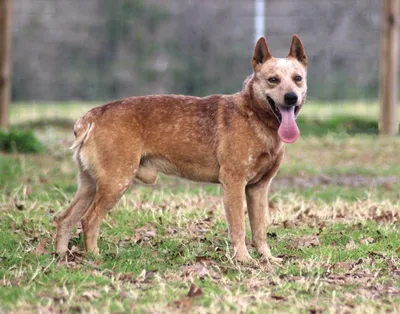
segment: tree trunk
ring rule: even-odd
[[[0,0],[0,128],[5,129],[9,128],[9,106],[11,95],[11,43],[12,39],[11,34],[11,20],[12,16],[11,1],[13,0]]]
[[[399,55],[398,47],[399,35],[400,0],[383,0],[383,7],[381,46],[380,75],[380,133],[383,135],[396,135],[398,131],[397,102],[398,61]]]

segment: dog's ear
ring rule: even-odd
[[[269,59],[273,57],[272,56],[268,48],[266,40],[263,36],[257,42],[254,50],[254,54],[252,60],[252,66],[255,72],[258,64],[262,64],[263,63]]]
[[[288,57],[293,57],[295,58],[306,67],[307,65],[307,57],[302,43],[299,37],[295,34],[294,33]]]

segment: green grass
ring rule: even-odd
[[[231,260],[231,252],[227,242],[227,226],[219,204],[210,217],[210,207],[193,205],[189,194],[181,202],[192,205],[175,211],[171,208],[161,210],[157,204],[144,204],[147,210],[132,209],[129,204],[135,200],[126,196],[127,207],[121,204],[106,219],[100,240],[101,257],[83,256],[80,250],[82,246],[82,236],[78,229],[71,242],[75,249],[68,262],[57,260],[52,254],[51,237],[55,230],[51,222],[52,206],[46,203],[43,209],[36,208],[26,199],[27,210],[8,210],[4,212],[0,224],[1,265],[0,270],[1,285],[0,298],[4,310],[34,311],[38,309],[73,312],[80,311],[111,312],[117,311],[128,312],[134,309],[138,311],[173,311],[184,299],[192,282],[203,290],[201,296],[187,301],[195,311],[205,308],[213,312],[228,310],[257,311],[263,309],[291,311],[311,310],[317,300],[322,311],[334,306],[338,308],[350,303],[357,308],[357,303],[375,312],[378,305],[398,307],[399,298],[388,295],[374,296],[375,289],[398,289],[400,282],[394,273],[399,265],[400,230],[397,223],[383,224],[370,219],[355,220],[347,219],[337,223],[334,219],[326,219],[311,227],[312,215],[296,219],[288,218],[293,224],[285,227],[277,219],[269,229],[269,243],[275,256],[281,256],[284,260],[281,266],[272,269],[263,263],[251,266],[237,264]],[[148,225],[157,232],[135,243],[132,239],[136,229]],[[320,242],[318,246],[307,246],[306,236],[317,236]],[[37,250],[43,240],[47,244],[41,252]],[[332,305],[331,300],[334,295],[342,299]],[[366,290],[365,281],[372,283]],[[257,259],[257,255],[251,248],[251,254]],[[347,295],[351,290],[352,298]],[[358,295],[359,301],[353,299]]]
[[[28,121],[34,121],[43,118],[55,118],[66,119],[64,118],[76,119],[92,107],[100,105],[107,102],[108,100],[102,101],[81,103],[83,102],[47,103],[37,103],[33,102],[25,103],[14,103],[11,107],[11,123],[18,123]],[[377,101],[371,102],[359,101],[326,103],[317,101],[311,99],[307,101],[302,110],[300,117],[305,118],[318,119],[322,120],[329,119],[333,117],[344,117],[347,119],[358,118],[366,120],[373,120],[377,121],[379,118],[379,107]],[[397,112],[400,120],[400,111]]]
[[[392,179],[400,177],[398,158],[400,138],[388,138],[363,134],[351,135],[355,125],[362,125],[361,130],[374,121],[370,110],[365,124],[360,117],[364,112],[360,104],[315,104],[309,106],[327,113],[337,112],[332,108],[343,106],[342,114],[353,113],[356,117],[326,117],[320,112],[304,111],[305,119],[299,122],[303,134],[295,144],[286,146],[286,159],[272,185],[268,231],[268,242],[274,255],[283,258],[281,266],[272,266],[261,260],[253,248],[248,246],[256,264],[240,264],[233,261],[221,199],[221,188],[217,185],[193,183],[161,175],[155,187],[136,185],[127,192],[102,225],[99,243],[101,255],[97,257],[83,252],[83,237],[80,227],[76,229],[70,242],[71,253],[67,259],[60,259],[53,254],[52,240],[55,231],[52,216],[67,206],[76,189],[76,170],[68,148],[74,136],[64,128],[70,122],[58,124],[37,123],[39,118],[53,119],[59,117],[74,119],[87,109],[75,104],[63,107],[38,105],[30,112],[24,104],[12,107],[12,121],[26,127],[35,127],[35,133],[48,148],[46,154],[35,155],[13,154],[0,154],[0,311],[16,313],[59,312],[124,313],[239,312],[254,313],[277,312],[400,312],[400,215],[400,182]],[[192,283],[201,289],[197,296],[187,296]],[[246,236],[250,239],[248,222]]]
[[[31,130],[26,131],[17,129],[13,127],[11,130],[7,131],[0,130],[0,151],[10,153],[40,153],[44,151],[44,147],[42,143],[36,138],[34,134]]]

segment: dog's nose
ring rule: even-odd
[[[290,105],[295,105],[297,103],[298,97],[296,93],[293,92],[289,92],[284,95],[284,101],[286,104],[292,106]]]

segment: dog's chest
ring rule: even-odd
[[[270,152],[265,152],[249,157],[247,183],[252,184],[257,182],[265,175],[275,166],[277,159],[277,154]]]

